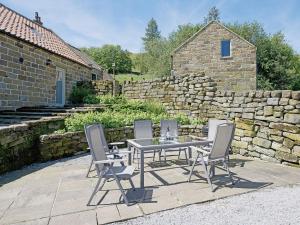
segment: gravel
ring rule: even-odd
[[[119,225],[123,224],[130,225],[132,224],[137,225],[141,224],[145,225],[174,224],[189,225],[204,224],[223,225],[232,224],[251,225],[256,224],[277,225],[300,224],[300,186],[287,186],[283,187],[271,188],[218,200],[201,204],[196,204],[171,210],[161,212],[114,224]]]

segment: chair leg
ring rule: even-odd
[[[184,150],[186,161],[187,165],[188,163],[188,154],[187,153],[188,149],[186,149]]]
[[[122,186],[118,177],[114,174],[115,179],[120,191],[126,205],[127,205],[128,207],[129,203],[124,190]]]
[[[182,149],[179,149],[178,158],[179,161],[180,157]]]
[[[166,152],[167,151],[163,150],[164,156],[164,161],[166,164]]]
[[[191,177],[194,170],[194,168],[198,159],[200,153],[199,152],[194,160],[192,167],[190,171],[189,178],[188,177],[188,182],[190,182]]]
[[[94,196],[97,192],[102,179],[100,178],[99,178],[97,183],[91,196],[90,197],[89,201],[88,201],[87,205],[90,205],[90,203],[92,200]],[[103,185],[102,186],[103,188]]]
[[[234,180],[233,179],[230,171],[227,163],[224,161],[224,164],[229,177],[231,181],[232,185],[234,185]]]
[[[204,161],[203,156],[201,156],[201,159],[203,166],[207,179],[208,182],[210,186],[212,191],[214,190],[212,184],[210,177],[210,175],[207,169],[207,166]]]
[[[128,179],[133,189],[135,190],[135,187],[133,182],[131,178]]]
[[[87,172],[86,177],[89,177],[89,174],[91,170],[91,168],[93,164],[93,158],[91,158],[90,164]]]
[[[153,157],[153,161],[155,161],[156,151],[157,150],[154,150]]]
[[[161,154],[162,150],[159,150],[159,154],[158,152],[159,156],[159,161],[161,165]]]
[[[133,152],[132,162],[136,161],[135,160],[136,149],[134,147]]]

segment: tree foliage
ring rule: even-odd
[[[111,73],[113,72],[113,62],[115,65],[115,71],[116,73],[120,73],[131,72],[132,65],[132,61],[130,57],[130,53],[126,50],[124,50],[118,45],[103,45],[103,46],[99,48],[95,47],[88,48],[84,48],[81,50],[85,52],[89,55],[100,65],[106,69]]]
[[[204,24],[207,24],[212,21],[220,21],[220,13],[218,9],[214,6],[215,7],[212,7],[209,11],[207,16],[205,17],[204,18]]]
[[[299,67],[299,57],[295,53],[291,46],[288,45],[284,38],[283,34],[279,32],[272,35],[265,32],[261,24],[254,22],[252,23],[236,24],[227,24],[228,27],[247,40],[252,43],[257,47],[257,83],[259,89],[266,89],[270,90],[275,89],[296,89],[299,81],[299,76],[300,72]]]
[[[142,39],[144,44],[144,47],[146,51],[150,50],[152,43],[160,39],[161,37],[159,29],[158,31],[158,26],[156,20],[155,21],[152,17],[151,19],[148,23],[146,28],[145,35]]]

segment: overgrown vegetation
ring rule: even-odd
[[[185,115],[181,114],[176,115],[172,116],[167,113],[165,108],[159,103],[152,101],[133,100],[129,100],[121,96],[114,97],[110,96],[97,96],[92,100],[92,96],[89,96],[91,102],[95,102],[105,104],[107,104],[107,110],[103,112],[92,112],[81,114],[74,114],[65,120],[66,130],[69,131],[78,131],[83,130],[85,124],[99,123],[103,124],[107,128],[114,128],[133,125],[134,120],[141,119],[148,119],[152,120],[154,124],[159,124],[161,119],[176,119],[181,125],[190,124],[201,124],[204,122],[199,119],[192,119]]]
[[[94,94],[94,91],[88,87],[84,85],[80,86],[74,85],[71,93],[69,99],[73,104],[80,104],[84,103],[84,98],[85,98]]]
[[[131,72],[132,68],[132,61],[130,57],[130,53],[126,50],[124,50],[118,45],[105,45],[101,47],[84,48],[80,49],[89,55],[100,65],[110,73],[113,73],[113,70],[115,70],[115,73],[122,73]]]

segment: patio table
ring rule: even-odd
[[[213,141],[208,141],[206,138],[193,136],[192,135],[188,135],[186,136],[181,136],[170,138],[170,140],[163,139],[160,137],[149,139],[133,139],[127,140],[128,145],[128,149],[129,153],[133,146],[136,150],[140,152],[140,188],[143,189],[144,187],[144,153],[147,152],[151,152],[154,150],[164,149],[177,148],[188,148],[188,157],[192,159],[192,152],[190,147],[192,146],[196,146],[207,145]],[[131,165],[131,154],[130,152],[128,158],[128,164]]]

